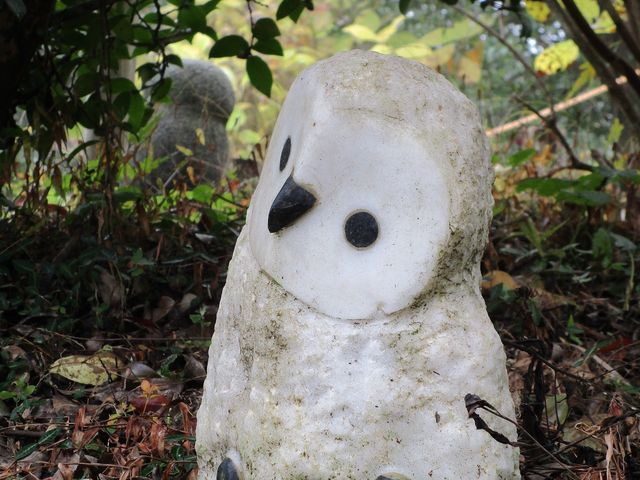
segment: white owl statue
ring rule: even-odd
[[[493,177],[487,141],[475,106],[438,73],[414,61],[363,51],[350,51],[321,61],[301,73],[291,88],[275,126],[261,177],[230,265],[213,335],[202,404],[198,413],[197,444],[200,480],[352,479],[519,480],[517,449],[494,440],[486,431],[477,430],[465,407],[465,394],[472,393],[491,403],[504,415],[514,418],[502,344],[489,318],[479,290],[479,264],[487,237],[493,202],[490,189]],[[512,424],[485,413],[488,425],[515,441],[517,432]]]

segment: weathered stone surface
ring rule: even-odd
[[[166,161],[144,179],[146,184],[155,185],[158,178],[164,183],[178,177],[188,182],[186,166],[192,166],[197,177],[202,181],[215,182],[220,179],[228,161],[229,149],[225,126],[235,103],[235,96],[230,82],[222,70],[206,61],[184,59],[182,68],[171,65],[164,76],[173,80],[170,93],[171,103],[159,106],[158,113],[161,118],[151,138],[154,158],[169,157]],[[177,146],[187,147],[194,155],[187,157]],[[137,157],[139,162],[148,154],[145,149],[141,149]],[[204,136],[204,144],[197,136],[196,129],[202,129]]]
[[[336,55],[303,71],[292,87],[278,119],[257,191],[231,263],[212,342],[202,405],[198,414],[197,446],[201,480],[214,479],[220,462],[230,457],[245,480],[407,478],[413,480],[518,479],[518,452],[476,429],[465,408],[465,395],[472,392],[490,402],[504,414],[513,418],[502,345],[489,319],[479,289],[479,263],[486,240],[492,205],[490,190],[492,175],[487,144],[475,107],[440,75],[417,63],[369,52],[356,51]],[[316,197],[316,203],[286,227],[270,234],[267,217],[275,199],[289,177]],[[352,245],[345,232],[346,221],[356,212],[367,212],[375,218],[379,234],[367,248]],[[517,436],[512,424],[486,415],[487,424],[514,440]],[[291,142],[288,161],[280,162],[288,137]]]

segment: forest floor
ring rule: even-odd
[[[206,211],[190,201],[178,202],[169,217],[134,208],[112,225],[113,235],[99,235],[104,225],[101,207],[79,213],[54,212],[48,219],[15,217],[0,230],[0,479],[196,479],[197,471],[194,447],[196,420],[215,315],[233,245],[241,225],[247,198],[235,198],[233,188],[219,197],[231,206]],[[483,293],[492,319],[505,345],[511,388],[518,412],[519,439],[496,439],[517,442],[521,452],[521,471],[525,479],[640,479],[640,441],[638,428],[640,327],[633,272],[610,265],[630,266],[628,258],[616,247],[625,232],[619,227],[612,233],[608,264],[602,267],[607,241],[593,245],[593,216],[585,216],[583,210],[546,210],[531,220],[515,207],[496,215],[483,265]],[[577,229],[588,233],[588,245],[575,235]],[[484,408],[471,409],[485,419],[491,413]],[[541,232],[549,233],[550,225],[562,225],[540,241]],[[196,211],[202,216],[186,221]]]

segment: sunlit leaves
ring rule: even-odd
[[[529,15],[533,19],[538,22],[545,22],[549,17],[551,12],[549,8],[543,0],[528,0],[526,3],[526,10]]]
[[[566,40],[554,44],[542,51],[534,60],[534,67],[536,71],[546,75],[552,75],[560,71],[566,70],[578,57],[580,52],[578,47],[573,40]]]

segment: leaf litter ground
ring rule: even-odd
[[[0,479],[196,479],[197,471],[194,447],[196,418],[207,361],[207,351],[226,270],[244,212],[245,198],[223,216],[195,205],[154,216],[141,210],[117,224],[111,237],[96,242],[101,217],[98,209],[85,215],[82,222],[14,217],[3,225],[0,246],[0,326],[2,330],[0,374]],[[563,210],[563,225],[545,245],[531,241],[532,229],[560,222],[558,213],[546,212],[533,222],[516,220],[504,213],[496,218],[483,266],[485,273],[482,287],[490,314],[505,344],[511,388],[518,412],[519,439],[510,439],[489,430],[483,419],[502,414],[492,409],[490,399],[466,398],[471,421],[501,442],[520,446],[523,479],[640,479],[638,424],[640,373],[637,362],[640,347],[637,298],[625,294],[629,276],[608,268],[593,269],[594,256],[580,256],[580,239],[559,266],[550,252],[570,245],[567,235],[582,221]]]

